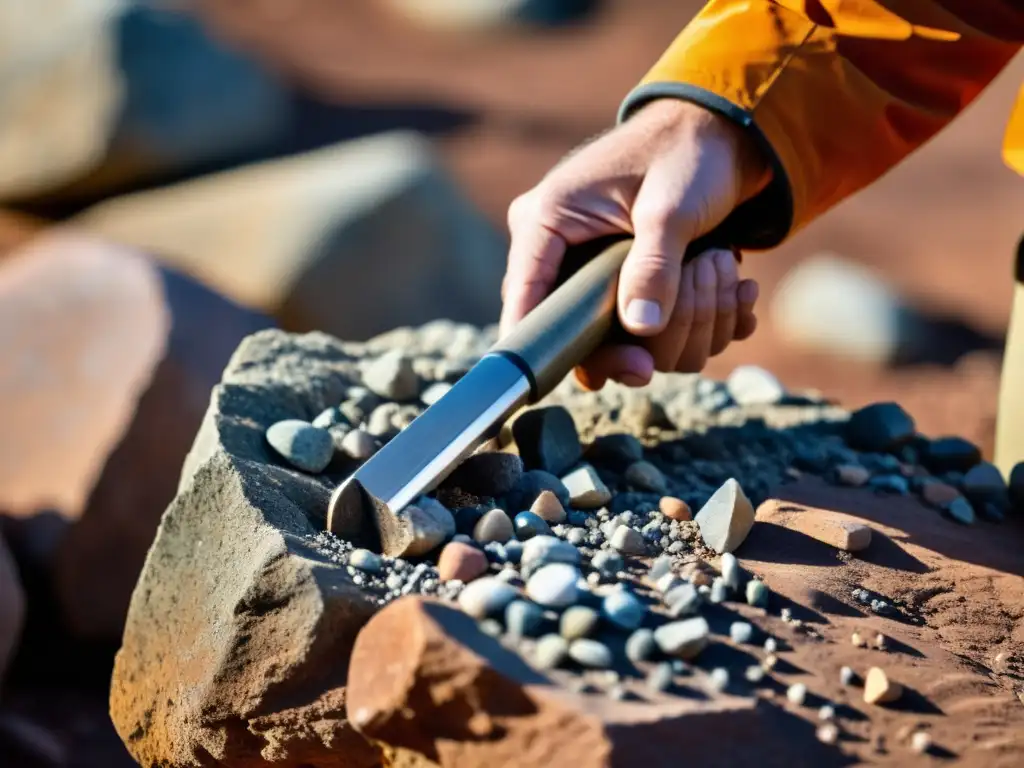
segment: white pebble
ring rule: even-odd
[[[751,624],[747,622],[733,622],[730,627],[730,637],[732,641],[738,644],[744,644],[749,643],[753,635],[753,628]]]
[[[932,742],[931,736],[926,731],[916,731],[911,738],[911,748],[915,753],[922,754],[926,752],[931,748]]]
[[[765,640],[763,648],[766,653],[772,654],[778,651],[778,644],[776,638],[770,637]]]
[[[723,691],[729,686],[729,673],[727,669],[719,667],[712,670],[710,674],[710,682],[713,688],[718,691]]]
[[[835,711],[833,707],[829,705],[823,705],[818,712],[818,718],[823,721],[830,721],[835,719]]]
[[[819,727],[816,732],[816,736],[822,743],[831,745],[837,741],[839,733],[838,728],[834,723],[828,723]]]
[[[807,693],[807,686],[801,683],[797,683],[790,686],[787,690],[787,699],[792,703],[796,705],[801,705],[804,703]]]

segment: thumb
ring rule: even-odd
[[[618,291],[619,315],[624,328],[630,333],[640,336],[653,336],[662,332],[669,323],[677,298],[682,268],[683,253],[692,232],[688,218],[677,211],[666,212],[658,208],[645,210],[639,200],[633,215],[634,241],[621,270]]]

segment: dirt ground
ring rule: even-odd
[[[610,125],[620,100],[702,4],[693,0],[609,0],[596,20],[572,31],[459,39],[413,30],[385,14],[377,0],[350,0],[342,5],[323,0],[297,0],[285,6],[254,0],[204,0],[208,14],[225,39],[255,51],[318,93],[340,103],[398,105],[446,110],[464,119],[462,127],[439,138],[452,168],[476,202],[500,225],[510,200],[533,185],[568,149]],[[943,134],[872,187],[850,199],[776,251],[748,256],[747,276],[759,279],[766,299],[782,277],[798,260],[825,249],[873,266],[912,299],[955,314],[989,332],[1003,334],[1010,307],[1012,253],[1024,227],[1024,182],[1001,164],[1001,138],[1016,92],[1024,76],[1024,60],[1018,58],[993,86]],[[762,314],[762,326],[753,338],[714,361],[708,372],[722,376],[742,361],[764,365],[793,387],[815,388],[851,407],[878,399],[896,399],[915,415],[926,433],[959,433],[991,449],[999,366],[998,356],[980,355],[954,368],[931,367],[892,371],[816,358],[786,346]]]

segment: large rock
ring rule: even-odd
[[[0,353],[9,363],[3,377],[5,396],[0,408],[6,428],[0,436],[0,509],[19,518],[17,536],[40,541],[20,541],[17,549],[31,551],[34,564],[51,572],[58,602],[70,627],[83,638],[113,640],[120,638],[128,601],[163,510],[174,496],[181,467],[226,361],[243,337],[270,324],[266,318],[235,306],[192,281],[156,265],[143,255],[71,232],[57,232],[35,240],[0,264]],[[54,510],[71,528],[54,529]]]
[[[0,197],[28,196],[60,184],[91,170],[102,158],[124,96],[117,71],[116,34],[110,19],[125,5],[125,0],[41,0],[31,3],[0,3],[0,80],[4,85],[0,92]]]
[[[1,686],[8,665],[16,649],[20,638],[25,612],[25,597],[14,561],[1,533],[0,535],[0,684]]]
[[[376,609],[377,599],[358,588],[334,551],[323,548],[326,509],[333,487],[347,472],[345,462],[326,475],[312,475],[288,467],[265,441],[264,432],[273,423],[290,418],[309,419],[343,400],[348,386],[359,382],[360,359],[401,345],[411,354],[482,352],[482,339],[475,333],[462,345],[450,326],[424,330],[411,341],[400,331],[365,345],[343,344],[320,334],[297,337],[274,331],[260,332],[243,341],[224,373],[182,471],[178,494],[167,510],[134,593],[112,681],[111,713],[119,734],[142,766],[195,766],[215,759],[220,766],[257,766],[269,760],[280,766],[353,767],[377,765],[379,753],[349,727],[344,712],[347,663],[356,632]]]
[[[0,99],[6,116],[0,131],[0,196],[50,203],[74,202],[251,157],[276,145],[293,129],[294,100],[288,87],[254,58],[235,51],[211,37],[197,20],[176,10],[123,0],[43,0],[30,6],[7,2],[0,12],[0,69],[6,85]]]
[[[598,768],[621,766],[735,765],[744,766],[837,765],[837,752],[812,740],[792,738],[795,718],[763,700],[709,693],[692,697],[655,696],[619,703],[608,697],[574,695],[525,663],[523,659],[480,631],[472,618],[448,606],[419,598],[402,598],[376,615],[358,636],[350,663],[348,711],[352,724],[369,737],[420,754],[446,768],[541,765]]]
[[[394,328],[445,319],[480,325],[496,321],[500,308],[500,285],[505,265],[505,242],[462,196],[442,168],[426,140],[411,133],[395,133],[350,142],[277,161],[264,163],[102,203],[78,217],[80,225],[110,238],[146,248],[240,302],[275,314],[291,330],[320,330],[350,340],[361,340]]]

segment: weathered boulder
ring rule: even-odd
[[[122,0],[44,0],[31,6],[7,3],[0,11],[0,71],[6,84],[0,99],[6,117],[0,129],[0,196],[50,204],[77,204],[117,191],[246,158],[281,143],[293,127],[294,99],[288,86],[259,61],[217,41],[196,18],[175,9]]]
[[[496,321],[500,307],[499,289],[505,266],[505,243],[491,225],[466,201],[445,172],[425,139],[409,133],[393,133],[347,143],[103,202],[78,217],[78,224],[113,240],[143,247],[234,299],[277,316],[285,327],[298,331],[318,330],[350,340],[363,340],[390,329],[444,319],[480,325]]]
[[[36,239],[0,264],[0,351],[12,364],[4,376],[5,396],[0,410],[8,427],[0,437],[0,509],[18,518],[18,546],[52,583],[64,619],[74,633],[86,639],[114,641],[120,637],[129,598],[164,509],[174,496],[181,467],[224,366],[243,336],[270,325],[269,319],[240,308],[190,280],[157,265],[144,255],[72,232],[57,232]],[[54,511],[67,522],[62,530],[54,526]]]
[[[342,457],[324,474],[312,474],[290,467],[265,440],[269,425],[287,419],[309,420],[344,399],[349,386],[360,383],[360,361],[402,344],[403,330],[364,345],[340,343],[322,334],[296,336],[265,330],[246,339],[231,359],[184,465],[176,499],[168,506],[131,601],[122,646],[116,659],[111,696],[111,717],[131,753],[143,766],[196,766],[213,759],[227,767],[263,765],[266,759],[283,766],[350,767],[378,765],[379,752],[348,726],[344,712],[347,662],[356,633],[376,609],[380,595],[359,587],[336,551],[324,547],[327,504],[334,486],[354,465]],[[483,343],[476,333],[460,348],[458,331],[445,326],[421,331],[405,348],[411,353],[479,354]]]
[[[841,765],[839,752],[810,738],[795,739],[797,732],[811,729],[766,701],[705,691],[691,698],[656,694],[624,701],[572,693],[559,684],[558,673],[542,674],[496,640],[480,632],[475,621],[466,614],[437,602],[413,597],[400,599],[377,614],[358,635],[350,665],[347,708],[352,724],[368,737],[420,754],[446,768],[542,765],[571,765],[583,768],[606,768],[610,766],[745,765],[786,766],[797,764]]]

